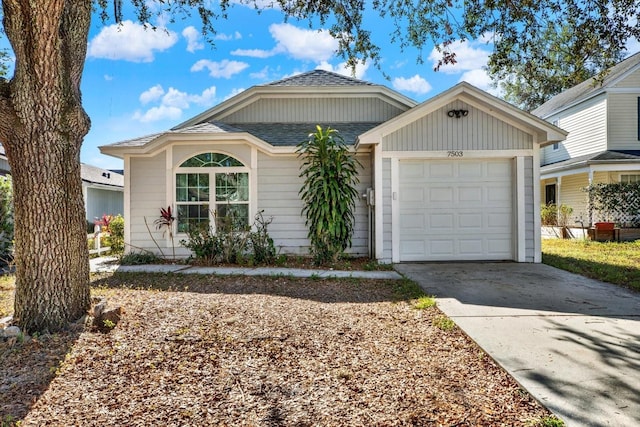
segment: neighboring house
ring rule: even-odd
[[[590,79],[555,96],[532,113],[569,132],[566,140],[545,146],[541,151],[541,196],[543,203],[565,204],[573,208],[572,223],[589,225],[607,218],[590,217],[587,193],[583,190],[592,183],[635,182],[640,181],[640,52],[611,68],[601,82]]]
[[[464,82],[419,105],[389,88],[318,69],[268,84],[254,86],[166,132],[99,147],[103,153],[124,159],[125,193],[125,241],[134,247],[155,250],[145,222],[151,224],[159,215],[161,207],[172,206],[177,215],[175,242],[188,237],[184,231],[190,221],[211,224],[214,211],[219,215],[232,210],[251,223],[255,214],[263,209],[265,218],[274,217],[268,231],[283,253],[309,254],[309,246],[300,197],[300,161],[294,147],[319,125],[336,128],[353,148],[363,168],[360,176],[352,254],[373,256],[382,262],[445,260],[513,260],[523,262],[540,262],[539,177],[539,145],[562,140],[566,134],[558,128]],[[161,245],[170,246],[169,236],[151,228]],[[179,247],[180,255],[188,255],[187,249]]]
[[[124,213],[123,206],[124,178],[121,171],[112,171],[103,169],[85,164],[81,164],[82,189],[84,198],[86,217],[87,221],[93,223],[96,219],[100,219],[103,214],[118,215]],[[5,152],[4,147],[0,144],[0,176],[11,175],[9,164]]]
[[[116,171],[107,170],[85,164],[81,164],[82,189],[84,198],[86,215],[87,221],[92,222],[106,214],[110,215],[124,214],[124,176]]]

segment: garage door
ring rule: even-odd
[[[441,160],[399,161],[400,261],[487,260],[513,260],[513,218],[512,159],[497,159],[493,160]]]

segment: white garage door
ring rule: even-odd
[[[486,160],[408,160],[399,162],[400,261],[486,260],[513,260],[513,218],[512,159],[507,159]]]

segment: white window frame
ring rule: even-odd
[[[236,156],[218,151],[208,151],[201,153],[195,153],[184,159],[174,168],[172,176],[172,198],[175,209],[176,220],[174,227],[174,235],[180,237],[186,237],[188,233],[182,232],[178,232],[178,222],[177,218],[178,212],[178,205],[185,205],[194,204],[196,205],[209,204],[209,223],[213,230],[215,230],[215,220],[216,205],[223,203],[216,201],[215,192],[215,178],[217,174],[236,173],[246,173],[248,180],[248,199],[245,201],[232,203],[235,204],[246,204],[248,213],[247,222],[247,226],[251,224],[252,188],[252,177],[251,169],[245,166],[217,167],[180,167],[179,165],[191,158],[207,152],[212,152],[227,155],[234,158],[242,163]],[[177,187],[176,183],[178,174],[209,174],[209,201],[205,202],[186,202],[177,200]]]
[[[625,173],[620,173],[618,179],[619,182],[624,183],[631,183],[640,182],[640,173],[635,173],[627,172]],[[635,177],[635,181],[623,181],[623,176],[626,177],[631,176]]]

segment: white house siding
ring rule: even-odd
[[[304,180],[299,177],[301,161],[295,156],[270,156],[261,152],[258,156],[258,210],[264,210],[263,214],[265,218],[273,217],[273,222],[269,225],[268,230],[276,245],[282,253],[289,253],[305,255],[309,255],[309,242],[307,238],[308,232],[302,212],[303,204],[298,193],[302,186]],[[368,255],[368,213],[365,199],[359,198],[356,203],[355,224],[352,246],[348,253],[364,256]],[[368,154],[356,156],[363,166],[358,187],[359,195],[364,194],[367,188],[372,187],[371,163]]]
[[[383,151],[414,151],[485,150],[531,149],[533,144],[532,136],[517,128],[508,124],[501,120],[463,102],[456,101],[407,125],[385,137],[383,147]],[[469,111],[468,115],[459,119],[448,117],[447,112],[454,109],[465,109]]]
[[[381,262],[387,263],[392,261],[392,200],[391,177],[391,159],[387,158],[382,159],[383,201],[383,250]]]
[[[545,165],[584,155],[595,153],[606,150],[607,139],[607,99],[602,95],[559,114],[545,119],[550,122],[557,121],[556,125],[569,133],[566,140],[558,145],[558,149],[554,150],[552,144],[543,148],[541,156],[541,164]]]
[[[161,231],[156,231],[152,221],[159,217],[160,208],[167,207],[166,193],[166,168],[165,151],[151,157],[131,157],[130,162],[130,168],[124,173],[130,175],[130,184],[129,189],[131,205],[129,216],[125,215],[125,219],[130,222],[130,244],[133,245],[132,251],[139,251],[139,248],[150,250],[157,253],[157,249],[150,237],[144,221],[146,216],[149,226],[160,246],[166,245],[166,239],[163,240]]]
[[[616,150],[640,150],[640,145],[638,123],[638,100],[640,97],[640,88],[637,93],[610,93],[608,100],[608,118],[609,122],[608,133],[609,149]]]
[[[87,210],[86,215],[87,220],[92,222],[96,219],[101,218],[103,214],[110,215],[123,215],[123,193],[122,189],[118,191],[88,187],[86,191],[86,196],[85,205]]]
[[[240,110],[219,118],[228,123],[282,122],[293,123],[302,123],[311,122],[321,124],[325,123],[350,122],[383,122],[405,111],[380,99],[372,97],[344,98],[318,97],[261,99]]]

